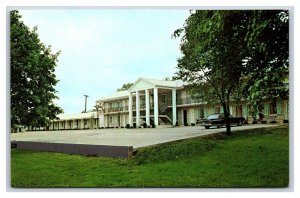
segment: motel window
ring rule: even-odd
[[[217,106],[215,108],[214,107],[215,113],[219,114],[221,111],[221,107],[219,106]]]
[[[196,115],[195,114],[196,119],[203,119],[204,117],[204,109],[202,108],[200,108],[195,111]]]
[[[201,108],[199,110],[199,116],[202,120],[204,117],[204,110],[205,109]]]
[[[268,113],[273,114],[277,114],[277,106],[276,101],[273,101],[269,103],[269,110],[270,112]]]
[[[166,103],[166,96],[165,95],[161,95],[161,101],[162,103]]]

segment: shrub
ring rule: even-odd
[[[143,123],[143,128],[147,128],[147,124],[145,123]]]

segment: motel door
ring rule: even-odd
[[[237,105],[236,108],[236,117],[242,117],[242,105]]]
[[[186,125],[187,125],[187,110],[183,110],[183,124]]]

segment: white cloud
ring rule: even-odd
[[[60,81],[57,88],[60,99],[58,103],[68,113],[74,113],[82,111],[83,94],[90,94],[89,103],[94,105],[95,100],[103,96],[109,95],[125,83],[129,82],[133,82],[142,76],[145,77],[162,79],[167,76],[171,76],[175,72],[176,60],[180,56],[179,47],[179,40],[170,39],[172,32],[177,28],[181,27],[185,19],[188,15],[188,11],[162,10],[89,10],[85,11],[67,10],[27,10],[21,12],[24,23],[32,27],[38,24],[38,31],[41,41],[48,45],[51,44],[52,48],[54,52],[61,50],[58,65],[56,69],[56,73],[57,77]]]

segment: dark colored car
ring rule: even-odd
[[[226,121],[224,115],[225,114],[213,114],[209,116],[208,115],[207,119],[202,120],[202,122],[201,126],[203,126],[207,129],[208,129],[213,126],[217,126],[219,128],[226,125]],[[241,126],[245,120],[245,118],[243,117],[233,117],[231,114],[229,117],[230,124],[236,124],[237,126]]]

